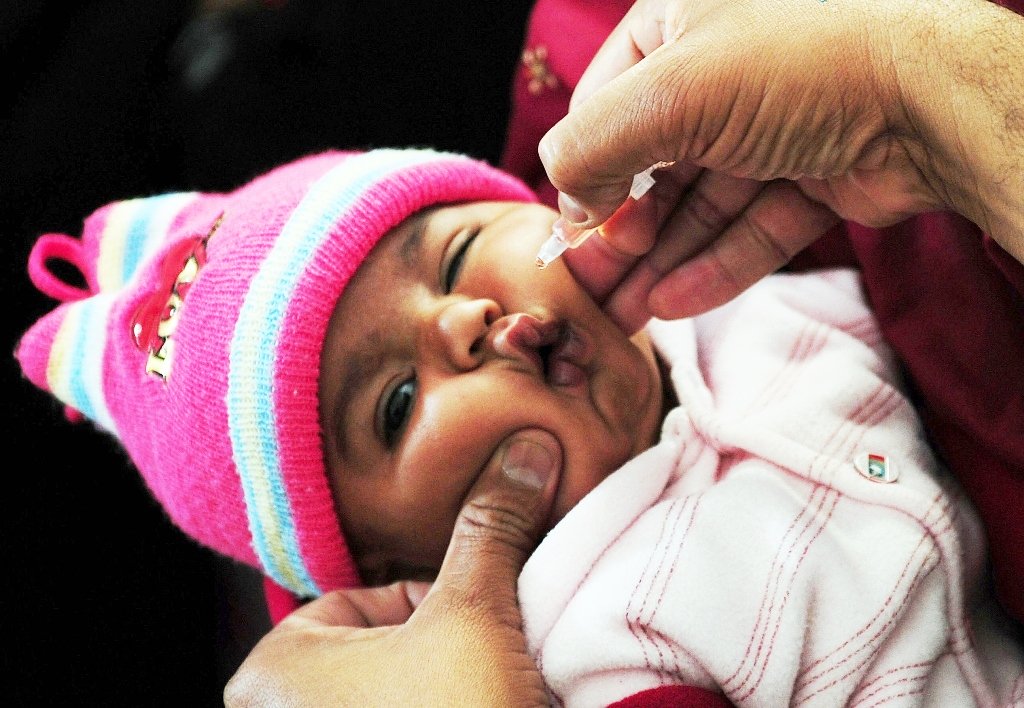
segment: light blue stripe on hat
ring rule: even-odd
[[[235,459],[245,496],[254,548],[268,573],[281,584],[303,594],[320,594],[302,558],[281,467],[273,389],[279,337],[287,310],[298,283],[311,258],[331,232],[331,228],[372,184],[405,167],[437,160],[441,154],[431,151],[380,150],[350,157],[318,179],[295,208],[253,279],[243,303],[231,344],[227,401],[230,432]]]
[[[99,294],[75,303],[70,306],[55,341],[55,345],[50,358],[54,370],[48,372],[49,384],[55,395],[116,436],[118,432],[114,421],[107,407],[103,385],[103,365],[109,314],[114,301],[114,294]]]
[[[132,216],[125,239],[122,273],[123,282],[127,283],[134,275],[139,267],[165,242],[167,234],[173,220],[184,206],[195,199],[196,192],[179,192],[160,195],[137,200],[139,203]],[[206,234],[196,234],[201,237]]]

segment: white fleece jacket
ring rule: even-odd
[[[694,320],[652,323],[648,328],[659,354],[669,362],[680,405],[666,417],[660,442],[622,467],[589,494],[546,536],[521,573],[519,592],[528,645],[546,680],[553,704],[600,706],[670,682],[719,690],[737,706],[1024,705],[1024,660],[985,592],[985,547],[977,518],[933,457],[911,404],[902,392],[896,366],[865,303],[855,273],[839,270],[815,274],[771,276],[726,306]],[[868,453],[885,456],[899,477],[892,483],[872,481],[857,469]]]

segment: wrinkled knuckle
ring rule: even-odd
[[[659,66],[660,71],[651,73],[649,94],[653,103],[650,115],[660,117],[653,121],[649,129],[654,131],[653,138],[663,159],[693,161],[707,150],[710,134],[705,135],[713,125],[705,123],[709,112],[705,108],[708,95],[716,93],[716,87],[708,83],[709,77],[715,75],[718,71],[710,71],[705,58],[685,43],[672,43]]]
[[[480,499],[469,501],[463,509],[460,522],[464,531],[468,536],[526,551],[531,544],[529,531],[532,524],[512,505],[499,500]]]
[[[730,220],[729,216],[704,194],[699,190],[695,190],[687,199],[683,207],[685,217],[710,234],[714,234],[723,230]]]
[[[692,132],[688,130],[689,86],[686,77],[688,66],[676,66],[669,71],[670,76],[664,81],[659,82],[657,89],[649,92],[651,103],[648,113],[655,116],[664,116],[662,120],[653,121],[647,129],[651,131],[650,140],[659,157],[666,160],[677,160],[689,153],[693,137]]]
[[[748,285],[742,275],[738,272],[729,259],[725,258],[720,248],[712,248],[710,252],[713,260],[713,268],[717,273],[718,279],[726,283],[729,289],[733,292],[742,292]]]
[[[772,230],[759,220],[756,216],[751,214],[749,210],[741,217],[747,227],[750,239],[755,247],[768,258],[773,265],[780,266],[790,261],[794,255],[782,240],[775,235]]]

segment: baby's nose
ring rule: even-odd
[[[439,314],[436,321],[436,333],[445,357],[456,370],[467,370],[475,368],[482,363],[486,348],[485,344],[490,328],[502,315],[501,309],[494,301],[486,299],[468,299],[454,302],[444,307]]]

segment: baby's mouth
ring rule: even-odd
[[[544,379],[549,385],[563,387],[573,387],[584,383],[587,374],[581,365],[581,356],[584,350],[583,343],[580,337],[568,323],[562,323],[558,330],[556,339],[551,343],[541,347],[539,352],[543,365],[543,371]]]
[[[542,321],[530,315],[520,313],[510,316],[505,324],[494,336],[493,344],[498,353],[512,358],[524,358],[531,362],[545,382],[555,387],[569,387],[581,385],[586,380],[586,373],[582,365],[586,347],[581,337],[569,323],[564,321]]]
[[[543,377],[547,380],[551,366],[551,360],[550,362],[551,355],[555,348],[553,344],[549,345],[545,345],[538,348],[538,353],[541,361]]]

